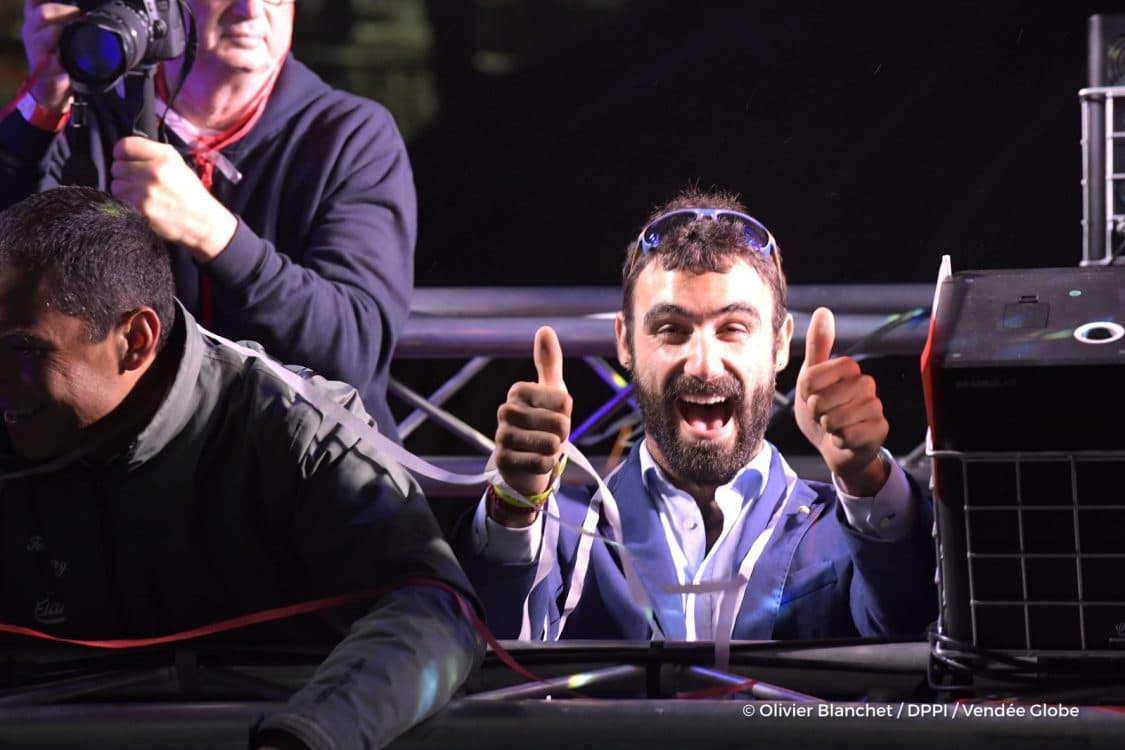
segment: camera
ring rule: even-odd
[[[130,71],[179,57],[185,52],[187,42],[181,0],[78,0],[77,5],[85,13],[64,28],[60,38],[58,51],[60,63],[71,79],[72,86],[77,93],[90,95],[108,91]]]

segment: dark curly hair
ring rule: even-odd
[[[661,238],[660,244],[647,254],[642,252],[635,235],[627,247],[622,274],[623,290],[623,310],[627,331],[631,339],[633,327],[633,300],[636,281],[641,272],[656,259],[668,270],[684,270],[695,273],[728,271],[736,260],[743,260],[756,270],[774,293],[774,331],[779,331],[786,318],[785,295],[786,281],[782,270],[780,252],[777,248],[768,259],[746,245],[744,233],[738,225],[722,221],[696,219]],[[705,208],[726,209],[750,214],[734,195],[723,191],[705,191],[692,187],[683,190],[670,200],[656,209],[644,222],[642,228],[666,213],[687,208]]]
[[[161,323],[159,346],[163,347],[174,320],[174,284],[168,247],[149,225],[146,219],[129,205],[108,194],[86,187],[61,187],[34,194],[0,212],[0,264],[19,267],[28,271],[53,273],[47,305],[83,321],[89,341],[100,341],[129,313],[144,305],[156,311]]]

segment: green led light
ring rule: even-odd
[[[1072,297],[1079,297],[1082,295],[1082,291],[1078,289],[1073,289],[1069,291],[1069,296]]]

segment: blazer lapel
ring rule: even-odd
[[[616,475],[619,479],[610,488],[618,502],[624,544],[631,555],[638,574],[655,610],[655,615],[668,640],[684,640],[687,634],[681,594],[665,592],[664,587],[677,584],[678,579],[663,528],[655,504],[644,485],[640,470],[639,447],[634,447],[626,466]]]
[[[744,496],[752,493],[757,495],[742,526],[731,568],[728,572],[733,576],[737,573],[742,560],[746,557],[751,547],[768,524],[778,504],[782,501],[786,488],[785,476],[781,468],[777,450],[773,448],[773,456],[765,487],[758,493],[762,479],[757,471],[753,472],[758,482],[746,486],[743,492]]]
[[[745,640],[766,640],[771,639],[790,562],[797,545],[815,520],[823,511],[825,506],[810,487],[797,479],[789,496],[785,498],[781,514],[771,536],[754,567],[734,627],[733,638]],[[780,453],[775,449],[765,492],[760,500],[773,496],[772,509],[779,498],[775,493],[785,493],[787,481]],[[740,539],[735,567],[741,563],[756,537],[750,538],[751,532],[744,528],[744,539]]]

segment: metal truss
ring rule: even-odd
[[[605,384],[608,393],[593,413],[574,428],[572,441],[580,445],[605,438],[639,424],[628,378],[609,361],[616,357],[614,318],[622,297],[618,287],[480,287],[476,288],[421,288],[416,290],[410,316],[395,354],[395,360],[462,360],[466,363],[430,394],[423,395],[399,378],[391,378],[390,393],[414,410],[397,426],[406,448],[421,452],[412,437],[421,425],[430,421],[471,448],[480,458],[468,461],[464,456],[426,456],[429,460],[449,470],[476,473],[481,471],[494,446],[491,434],[494,424],[478,428],[445,408],[450,398],[470,386],[495,359],[530,360],[535,330],[545,324],[555,328],[567,359],[579,359]],[[814,308],[828,306],[836,315],[837,350],[857,356],[919,355],[926,339],[928,314],[935,289],[929,284],[873,285],[875,284],[791,286],[786,301],[796,323],[792,348],[795,356],[804,350],[804,335]],[[788,399],[779,393],[775,403],[782,407]],[[614,456],[594,461],[603,466]]]

